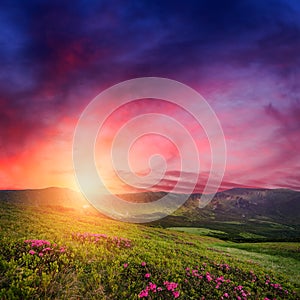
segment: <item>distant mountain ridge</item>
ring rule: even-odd
[[[27,205],[28,206],[43,207],[64,208],[70,210],[79,210],[85,207],[89,204],[85,198],[79,193],[70,189],[66,188],[48,187],[50,188],[39,189],[17,190],[0,190],[0,201],[4,201],[8,203]]]
[[[147,224],[149,226],[176,227],[189,227],[204,228],[209,231],[208,235],[220,238],[239,242],[248,241],[300,241],[300,192],[286,189],[269,189],[235,188],[229,190],[218,192],[209,204],[203,208],[199,208],[199,201],[201,194],[196,193],[189,196],[187,201],[176,211],[166,217]],[[0,202],[7,204],[36,207],[43,210],[53,209],[61,212],[71,212],[82,214],[105,216],[92,207],[86,199],[79,193],[66,188],[48,188],[36,190],[4,190],[0,191]],[[118,196],[122,198],[126,201],[138,203],[155,201],[168,194],[165,192],[142,192],[144,193],[123,194]],[[176,199],[182,197],[182,194],[172,194],[171,199]]]
[[[199,221],[208,221],[206,220],[223,221],[247,220],[260,218],[264,220],[272,220],[284,222],[291,224],[300,224],[300,192],[286,189],[266,189],[260,188],[256,189],[248,188],[235,188],[217,193],[209,204],[203,208],[199,208],[199,202],[201,194],[192,194],[182,207],[175,212],[173,216],[180,217],[192,223]],[[121,197],[130,202],[149,202],[154,201],[168,194],[164,192],[153,193],[149,192],[147,193],[141,193],[120,195]]]
[[[197,215],[197,212],[201,211],[207,217],[222,221],[229,220],[227,221],[257,219],[283,222],[289,224],[300,224],[300,192],[284,189],[260,189],[236,188],[217,193],[211,202],[207,206],[202,209],[197,209],[198,204],[194,194],[181,209],[184,216],[187,209],[191,216],[191,209],[197,211],[193,215]]]
[[[199,199],[202,194],[191,194],[185,204],[172,214],[158,223],[162,224],[167,221],[173,224],[183,224],[196,225],[197,223],[215,221],[250,221],[253,219],[272,222],[278,222],[286,224],[300,224],[300,192],[284,189],[268,189],[234,188],[229,190],[218,192],[207,206],[203,208],[199,208]],[[51,188],[28,190],[4,190],[0,191],[0,201],[18,204],[23,204],[33,206],[61,207],[76,210],[81,210],[90,206],[89,202],[78,192],[65,188],[57,188],[53,187]],[[159,199],[166,195],[166,192],[145,192],[141,193],[125,194],[118,195],[126,201],[139,203],[144,202],[151,202]]]

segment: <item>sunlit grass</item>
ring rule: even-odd
[[[232,245],[224,244],[221,246],[214,245],[214,248],[221,250],[240,260],[247,260],[257,264],[267,270],[280,274],[284,274],[289,277],[290,281],[296,283],[300,283],[300,261],[292,257],[284,257],[278,253],[281,251],[278,249],[276,254],[271,255],[267,254],[262,251],[261,252],[258,246],[255,251],[249,247],[238,247],[241,245]],[[243,248],[249,250],[242,250]]]
[[[1,204],[0,235],[1,248],[0,253],[0,299],[138,299],[139,295],[149,299],[201,299],[199,294],[208,299],[219,299],[228,293],[235,299],[244,292],[248,300],[276,294],[276,299],[297,299],[291,292],[297,289],[297,267],[292,256],[280,260],[277,255],[252,252],[248,249],[238,250],[238,244],[224,242],[216,238],[198,235],[134,224],[123,223],[93,215],[71,212],[65,212],[41,208]],[[29,239],[45,240],[67,250],[61,254],[45,250],[44,256],[39,257],[39,250],[32,254],[24,241]],[[264,247],[269,251],[293,251],[297,248],[292,243],[275,248],[274,244]],[[277,287],[278,283],[289,294],[283,294]],[[288,273],[285,268],[291,268]],[[265,284],[266,279],[271,284]],[[127,239],[130,243],[125,246]],[[276,288],[270,285],[276,284]],[[145,266],[140,264],[146,262]]]

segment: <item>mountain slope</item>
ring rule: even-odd
[[[40,189],[18,190],[4,190],[0,191],[0,201],[1,201],[13,204],[20,204],[28,206],[43,207],[48,207],[70,211],[79,211],[90,208],[90,206],[86,199],[79,193],[75,191],[65,188],[49,187],[51,188]]]
[[[272,190],[268,189],[235,188],[233,189],[217,193],[209,204],[203,208],[199,208],[199,202],[201,194],[192,194],[181,208],[176,211],[173,216],[186,218],[190,221],[206,221],[210,220],[219,221],[236,221],[258,219],[283,222],[289,224],[298,224],[300,216],[300,192],[283,189],[276,189]],[[164,192],[155,193],[149,192],[147,193],[126,194],[120,196],[125,200],[132,202],[149,202],[154,201],[166,195]]]
[[[269,190],[271,189],[255,189],[237,188],[217,193],[211,202],[205,208],[199,208],[199,201],[201,194],[192,194],[182,207],[169,216],[149,224],[151,226],[174,227],[201,227],[219,231],[219,235],[216,232],[209,234],[217,237],[234,240],[246,237],[257,238],[266,238],[274,240],[300,240],[300,192],[283,189]],[[87,214],[101,215],[88,203],[82,195],[69,189],[53,188],[37,190],[0,191],[0,201],[16,204],[57,209],[63,211],[74,211]],[[143,202],[151,202],[161,198],[168,193],[162,192],[145,192],[147,193],[124,194],[119,196],[126,201],[134,202],[138,203]],[[176,197],[181,197],[184,195],[172,195]]]
[[[183,206],[172,214],[160,220],[150,223],[154,226],[171,227],[190,227],[211,229],[208,234],[219,238],[237,241],[251,240],[252,241],[271,240],[296,241],[300,240],[300,192],[283,189],[260,189],[236,188],[229,190],[217,193],[211,202],[205,208],[199,208],[199,201],[201,194],[192,194]],[[164,197],[165,193],[143,193],[138,194],[132,194],[122,195],[123,198],[132,202],[146,202],[155,200],[158,195]]]
[[[298,224],[300,215],[300,192],[280,189],[273,190],[263,189],[243,189],[239,188],[225,191],[216,194],[212,201],[207,206],[202,209],[198,208],[198,195],[192,195],[182,209],[177,212],[177,215],[189,216],[190,215],[208,218],[221,221],[235,221],[257,219],[273,221],[279,221],[288,224]]]

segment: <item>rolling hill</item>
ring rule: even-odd
[[[299,299],[299,243],[286,241],[296,241],[299,236],[298,213],[299,193],[285,190],[262,190],[236,189],[218,193],[210,204],[201,210],[198,206],[199,193],[192,195],[186,203],[172,215],[151,224],[130,224],[104,218],[97,211],[92,209],[81,195],[68,189],[49,188],[40,190],[0,191],[0,299],[180,299],[227,299],[278,299]],[[141,193],[121,195],[129,201],[148,202],[161,197],[166,193]]]
[[[300,240],[300,192],[284,189],[260,189],[237,188],[217,193],[211,202],[203,208],[199,208],[199,204],[200,194],[192,194],[183,206],[176,211],[171,215],[157,221],[148,224],[151,226],[170,227],[184,227],[207,228],[211,229],[210,235],[225,239],[234,240],[263,239],[278,240]],[[50,208],[62,211],[75,211],[80,213],[97,215],[98,213],[85,199],[82,195],[72,190],[64,188],[47,188],[36,190],[10,190],[0,191],[0,200],[8,203],[12,203],[43,208]],[[146,192],[144,193],[123,194],[119,196],[127,201],[134,202],[149,202],[157,200],[167,194],[164,192]]]

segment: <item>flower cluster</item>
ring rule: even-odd
[[[58,247],[56,243],[51,244],[50,242],[46,240],[34,239],[28,239],[30,240],[25,240],[24,243],[28,245],[30,249],[28,251],[29,254],[34,255],[39,255],[37,256],[42,257],[45,255],[52,255],[55,253],[62,253],[66,252],[66,248],[64,247]]]
[[[174,282],[171,282],[165,281],[164,284],[168,291],[172,291],[174,298],[178,298],[180,294],[180,292],[176,290],[178,286],[178,284]]]
[[[144,287],[138,294],[138,298],[159,299],[175,299],[179,297],[180,293],[178,283],[170,281],[164,280],[162,274],[157,274],[157,273],[151,264],[149,265],[144,261],[137,265],[133,264],[127,262],[123,264],[123,269],[126,277],[130,277],[135,280],[135,282],[141,281],[144,283]],[[152,277],[152,272],[155,273]],[[131,268],[128,267],[131,266]]]
[[[140,297],[138,298],[146,298],[150,296],[152,294],[166,293],[168,291],[172,293],[170,296],[172,295],[174,299],[178,298],[180,296],[180,292],[177,290],[178,284],[174,282],[171,282],[165,281],[163,287],[160,287],[150,281],[146,288],[141,291],[138,296]]]
[[[182,271],[182,276],[177,276],[176,282],[164,279],[170,275],[162,271],[158,271],[155,266],[147,262],[143,261],[138,264],[124,261],[122,271],[124,277],[130,279],[130,282],[125,283],[124,290],[130,286],[137,286],[133,292],[141,299],[173,299],[189,297],[192,299],[200,299],[204,300],[209,295],[210,299],[219,299],[223,300],[232,299],[240,300],[255,299],[258,294],[263,300],[273,299],[292,299],[293,292],[289,291],[281,284],[272,282],[271,278],[265,274],[257,274],[253,271],[245,271],[236,267],[231,266],[226,263],[217,263],[214,261],[204,262],[199,266],[194,266],[193,268],[187,267]]]
[[[118,248],[130,248],[132,247],[132,243],[130,239],[113,236],[115,237],[110,237],[105,234],[91,233],[76,233],[72,234],[72,239],[82,242],[88,242],[96,244],[101,244],[105,243],[110,249],[110,246],[114,246]]]
[[[272,294],[272,299],[284,299],[288,298],[289,292],[287,289],[283,289],[282,285],[278,283],[272,283],[269,276],[260,278],[253,271],[245,272],[237,268],[233,268],[226,264],[218,264],[213,262],[210,267],[204,262],[201,267],[190,268],[188,267],[185,269],[186,277],[183,282],[182,288],[186,291],[194,290],[197,295],[210,295],[219,299],[230,299],[245,300],[249,299],[253,296],[249,290],[252,290],[255,283],[255,290],[261,294],[266,295],[265,300],[269,299]],[[238,277],[247,287],[237,283],[235,279]],[[234,277],[234,280],[230,279]]]
[[[207,293],[210,289],[215,296],[224,299],[233,297],[235,299],[242,300],[246,299],[251,294],[244,290],[243,286],[240,285],[236,286],[233,284],[229,278],[225,278],[224,275],[215,275],[208,271],[205,271],[206,264],[203,264],[201,268],[196,267],[195,269],[186,268],[186,278],[184,282],[189,285],[193,286],[201,292]],[[229,265],[225,264],[216,264],[216,269],[221,270],[224,274],[231,269]]]
[[[17,257],[22,261],[26,262],[27,267],[32,270],[41,276],[44,276],[41,274],[54,274],[60,271],[68,265],[71,260],[73,255],[71,251],[64,246],[60,246],[56,243],[41,239],[27,239],[21,243],[17,243],[15,247],[16,250],[15,257]]]

